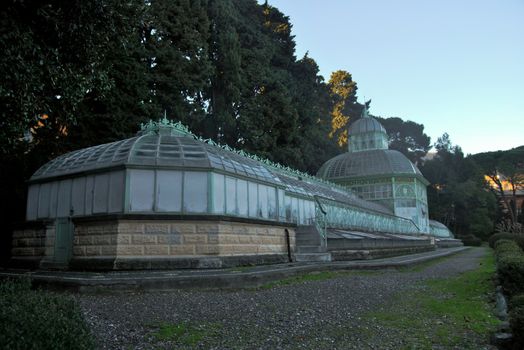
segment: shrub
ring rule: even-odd
[[[511,233],[505,232],[501,232],[503,233],[496,233],[491,236],[488,240],[489,244],[491,248],[494,248],[496,242],[501,239],[507,239],[515,241],[521,248],[522,249],[524,249],[524,235],[520,234]]]
[[[64,295],[38,290],[31,290],[31,281],[26,280],[12,280],[0,281],[0,340],[0,348],[5,349],[90,349],[95,347],[79,308],[72,297]]]
[[[514,340],[513,349],[524,349],[524,306],[519,306],[512,309],[509,314],[510,325],[512,332]]]
[[[495,244],[495,250],[497,258],[497,259],[508,254],[514,254],[519,255],[517,254],[522,253],[522,249],[517,245],[515,241],[504,239],[499,239]]]
[[[523,294],[519,294],[515,295],[510,299],[509,306],[511,308],[520,307],[524,307],[524,292]]]
[[[524,254],[521,252],[516,253],[508,252],[498,256],[497,267],[498,275],[503,288],[506,294],[511,297],[519,293],[524,293]]]

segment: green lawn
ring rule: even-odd
[[[408,334],[406,349],[432,349],[434,345],[447,348],[478,349],[480,344],[487,343],[491,332],[494,331],[500,321],[494,317],[491,302],[495,287],[493,279],[495,271],[495,264],[493,255],[490,250],[477,269],[462,274],[456,278],[434,279],[423,282],[421,287],[398,296],[388,309],[366,314],[366,319],[387,328],[397,330],[399,334]]]

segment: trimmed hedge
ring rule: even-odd
[[[37,290],[31,290],[31,282],[27,279],[22,280],[10,280],[0,281],[0,348],[6,349],[94,349],[94,344],[88,329],[83,319],[79,308],[73,298],[65,295]]]
[[[524,349],[524,306],[518,306],[511,309],[509,313],[509,317],[511,330],[513,335],[513,349]]]
[[[495,244],[495,250],[497,258],[504,256],[507,254],[514,254],[519,255],[519,253],[522,253],[522,249],[517,245],[515,241],[506,239],[499,239]]]
[[[490,245],[494,246],[497,262],[497,271],[500,282],[505,293],[509,298],[509,319],[514,341],[513,344],[513,349],[524,349],[524,251],[513,238],[518,235],[498,234],[498,236],[490,240]]]
[[[506,239],[515,241],[520,247],[522,249],[524,249],[524,235],[512,233],[502,232],[500,233],[496,233],[491,236],[488,240],[489,246],[492,248],[494,248],[497,241],[502,239]]]
[[[495,243],[495,249],[497,260],[497,270],[501,284],[506,294],[511,297],[520,293],[524,293],[524,253],[517,244],[517,243],[511,240],[501,239]]]

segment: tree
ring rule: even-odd
[[[508,211],[508,217],[511,226],[515,225],[518,221],[517,212],[517,192],[524,191],[524,146],[523,146],[506,151],[487,152],[474,155],[473,157],[483,169],[485,175],[490,183],[489,187],[493,192],[501,201],[503,205],[503,209]]]
[[[431,147],[430,142],[430,137],[424,133],[424,125],[409,121],[404,121],[400,118],[396,117],[387,118],[375,117],[384,127],[388,133],[389,143],[389,148],[400,151],[402,153],[415,164],[420,164],[422,159],[427,153]]]
[[[207,126],[214,131],[209,136],[218,141],[232,145],[236,145],[238,137],[237,126],[238,109],[242,84],[241,59],[240,43],[238,34],[234,25],[238,15],[231,1],[217,0],[211,0],[209,7],[209,16],[211,20],[211,28],[210,59],[214,68],[214,73],[211,78],[210,92],[208,98],[211,101]]]
[[[498,216],[495,197],[489,192],[483,179],[482,170],[472,157],[465,157],[460,147],[452,144],[449,136],[446,132],[436,143],[435,147],[438,151],[436,156],[432,160],[427,160],[419,167],[424,176],[432,185],[428,187],[428,205],[431,218],[442,222],[452,229],[455,234],[460,235],[472,234],[485,239],[490,235]]]
[[[331,130],[328,137],[335,139],[340,147],[347,145],[348,139],[348,127],[351,119],[358,117],[362,107],[356,103],[357,97],[356,98],[357,87],[356,82],[353,81],[351,74],[346,71],[339,70],[332,73],[329,80],[328,87],[332,101],[331,120]]]

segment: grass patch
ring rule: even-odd
[[[409,334],[409,343],[405,349],[431,349],[433,344],[464,349],[477,349],[479,343],[486,343],[491,332],[495,329],[499,322],[493,315],[490,296],[494,293],[495,288],[493,278],[495,271],[495,264],[493,255],[489,251],[477,269],[466,272],[455,278],[439,279],[430,280],[423,283],[424,288],[398,296],[396,301],[388,311],[374,312],[365,315],[366,319],[377,322],[383,326],[398,330],[400,334]]]
[[[94,342],[83,318],[79,307],[73,298],[65,294],[60,294],[39,290],[32,290],[30,279],[0,281],[0,348],[5,349],[94,349]]]
[[[195,346],[199,343],[207,339],[213,338],[218,336],[222,327],[221,323],[202,323],[197,325],[186,322],[172,323],[161,322],[150,326],[156,330],[151,333],[153,338],[158,342],[170,342],[176,345],[187,346]]]
[[[448,256],[444,256],[426,261],[412,266],[406,267],[402,267],[398,268],[398,271],[403,272],[420,272],[431,266],[436,265],[452,257],[454,255],[446,255]]]
[[[271,289],[275,287],[278,287],[290,285],[299,284],[312,281],[321,281],[347,276],[369,276],[376,275],[384,273],[383,271],[376,271],[363,270],[359,271],[328,271],[314,272],[303,274],[270,282],[266,283],[254,289],[259,290]]]

